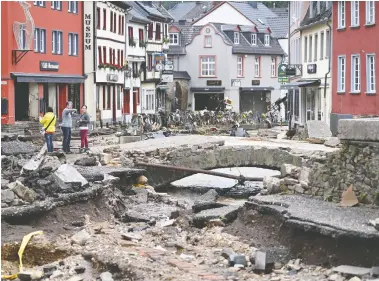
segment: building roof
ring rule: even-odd
[[[129,1],[126,3],[130,6],[140,14],[145,17],[149,19],[156,18],[160,19],[163,21],[172,21],[173,19],[167,11],[162,7],[158,6],[155,2],[151,1]]]
[[[300,30],[310,27],[322,22],[331,17],[332,13],[332,9],[330,4],[328,7],[326,1],[320,1],[320,11],[321,12],[317,13],[317,1],[312,1],[314,2],[309,2],[314,5],[313,6],[313,12],[314,16],[310,18],[310,7],[309,7],[305,16],[303,20],[301,21],[300,26]]]
[[[180,23],[176,22],[169,25],[171,26],[169,27],[174,26],[180,31],[179,40],[179,45],[170,45],[169,47],[168,54],[171,55],[182,55],[186,54],[185,46],[189,44],[192,40],[195,35],[199,34],[200,31],[202,27],[196,26],[192,26],[190,22],[186,22],[182,21]]]
[[[169,11],[170,13],[173,17],[175,21],[184,20],[190,20],[197,19],[211,8],[212,2],[198,1],[194,2],[190,1],[185,1],[187,2],[178,3],[172,8]]]
[[[289,27],[288,16],[288,15],[285,17],[270,17],[266,18],[267,21],[270,28],[274,35],[273,36],[279,39],[288,38]]]
[[[174,71],[173,73],[173,77],[176,81],[178,79],[185,80],[191,80],[191,78],[187,71]]]
[[[128,11],[130,12],[128,13],[132,15],[132,18],[130,20],[131,22],[146,23],[150,23],[151,21],[134,7],[132,5],[132,10]]]
[[[271,11],[275,13],[278,17],[288,17],[288,8],[271,8]]]

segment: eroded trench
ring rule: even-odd
[[[379,239],[364,239],[326,236],[316,232],[292,227],[285,224],[282,217],[268,212],[258,212],[248,202],[248,197],[256,195],[262,189],[262,182],[247,182],[242,186],[234,180],[228,180],[206,175],[193,175],[160,189],[159,192],[166,192],[169,196],[154,195],[141,188],[132,188],[129,181],[104,189],[102,193],[87,201],[58,207],[48,212],[2,220],[2,274],[9,274],[17,272],[18,264],[18,250],[23,236],[33,231],[44,230],[45,237],[40,239],[36,237],[26,248],[23,260],[26,268],[39,268],[48,277],[58,271],[63,274],[59,280],[68,280],[64,275],[68,272],[82,272],[86,277],[82,280],[102,280],[100,275],[106,271],[110,272],[115,280],[151,280],[153,272],[150,265],[139,264],[138,266],[128,264],[127,269],[115,260],[86,250],[68,247],[73,242],[61,243],[65,240],[85,228],[88,223],[94,225],[109,222],[116,224],[112,229],[122,229],[133,236],[151,231],[153,237],[160,235],[152,229],[163,221],[175,219],[175,223],[166,228],[178,227],[188,233],[187,240],[199,235],[200,230],[191,223],[192,214],[191,207],[203,194],[212,189],[216,190],[219,195],[217,203],[241,206],[234,219],[227,222],[221,231],[234,236],[251,247],[263,249],[267,252],[267,261],[266,274],[271,272],[276,263],[286,264],[292,259],[301,259],[305,263],[328,268],[342,264],[370,267],[379,264]],[[246,176],[250,174],[261,176],[279,176],[279,171],[252,167],[221,169],[222,172],[241,173]],[[131,247],[115,243],[112,247]],[[150,273],[143,272],[144,268],[152,270]],[[185,247],[180,250],[176,245],[179,256]],[[167,230],[168,236],[174,230]],[[113,238],[110,233],[109,240]]]

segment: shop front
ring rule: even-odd
[[[271,87],[239,87],[240,103],[240,112],[247,112],[251,111],[259,116],[263,113],[267,113],[270,109],[271,103],[271,91],[275,88]]]
[[[190,102],[189,106],[191,106],[192,110],[198,111],[206,109],[211,111],[215,111],[219,105],[223,102],[225,94],[225,87],[191,87],[190,90],[190,99],[192,99],[192,102]]]

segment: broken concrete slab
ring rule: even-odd
[[[97,161],[96,157],[92,156],[87,156],[85,157],[81,157],[81,158],[76,160],[74,164],[74,165],[83,166],[97,166]]]
[[[13,201],[15,198],[15,193],[11,190],[9,189],[5,189],[7,190],[1,190],[1,202],[9,203],[13,202]]]
[[[193,212],[197,213],[203,210],[221,207],[225,206],[224,204],[218,203],[216,202],[218,197],[218,194],[214,189],[210,190],[198,198],[198,200],[194,202],[194,203],[192,207]]]
[[[283,178],[287,176],[294,177],[292,178],[297,178],[299,173],[300,167],[290,164],[283,164],[282,163],[280,173],[281,171],[281,177],[283,177]]]
[[[119,143],[121,144],[130,143],[134,142],[141,141],[141,136],[120,136],[119,139]]]
[[[232,205],[230,206],[220,207],[220,208],[204,210],[198,213],[194,216],[193,221],[194,226],[198,227],[202,227],[206,225],[207,222],[213,219],[220,219],[225,223],[231,222],[236,219],[238,214],[238,210],[240,209],[240,206],[236,206]]]
[[[77,170],[84,178],[90,182],[99,181],[105,180],[104,179],[104,174],[107,174],[115,177],[119,177],[121,179],[133,177],[136,177],[143,174],[146,171],[142,169],[128,168],[122,167],[92,166],[74,166]]]
[[[337,272],[337,273],[355,276],[360,276],[369,275],[371,271],[371,268],[367,268],[354,266],[346,265],[340,265],[340,266],[333,268],[333,272]]]
[[[281,216],[286,221],[283,223],[299,228],[304,229],[313,230],[327,236],[344,236],[367,239],[374,238],[379,239],[379,232],[367,223],[370,220],[376,219],[378,215],[377,209],[373,208],[356,207],[352,208],[342,208],[338,205],[331,202],[324,201],[317,198],[300,195],[268,195],[260,196],[250,197],[248,202],[246,202],[247,207],[253,209],[264,212],[267,211]]]
[[[360,118],[358,119],[343,119],[339,120],[338,127],[338,136],[340,140],[349,140],[372,141],[379,142],[379,118]]]
[[[20,198],[25,201],[30,203],[34,202],[36,198],[36,194],[35,191],[23,185],[20,181],[16,181],[9,184],[8,187]]]
[[[74,166],[67,164],[63,164],[55,171],[54,176],[58,184],[61,189],[61,191],[68,191],[71,189],[75,190],[82,189],[88,186],[88,182],[77,170]]]
[[[30,143],[18,141],[12,141],[8,142],[3,142],[1,145],[1,154],[4,155],[13,155],[26,154],[30,154],[34,153],[38,151],[38,148],[34,145]]]
[[[313,139],[325,139],[331,137],[332,137],[332,133],[327,123],[323,121],[313,120],[309,120],[311,121],[307,121],[306,125],[307,129],[308,138]]]
[[[338,147],[336,146],[340,145],[340,141],[338,137],[329,137],[331,138],[327,138],[324,143],[325,146],[330,147]]]

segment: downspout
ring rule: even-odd
[[[130,8],[125,10],[125,15],[124,13],[125,19],[124,28],[125,30],[124,35],[125,40],[124,38],[125,43],[124,46],[124,50],[123,64],[123,66],[125,62],[127,57],[128,57],[127,53],[128,39],[128,23],[130,23],[131,15],[128,13],[133,9],[131,6]],[[126,122],[124,103],[125,105],[124,96],[125,83],[126,77],[126,73],[124,69],[124,82],[122,87],[121,104],[122,111],[123,117],[122,115],[123,124],[125,120]],[[129,91],[129,107],[130,105],[130,97],[134,96],[133,95],[133,89],[132,87]],[[129,69],[129,64],[128,67]]]
[[[291,27],[291,12],[290,5],[291,1],[288,1],[288,52],[287,50],[288,56],[287,55],[288,61],[288,66],[290,63],[290,49]],[[291,122],[292,117],[291,110],[293,110],[292,107],[289,113],[288,120],[289,130],[291,130],[292,129]],[[289,90],[287,90],[287,108],[290,103],[289,100]],[[287,116],[287,111],[286,114]]]
[[[329,23],[331,16],[330,14],[326,22],[327,27],[328,25],[329,31],[329,37],[331,37],[327,40],[329,40],[329,51],[328,56],[329,60],[328,65],[328,71],[325,75],[324,88],[324,99],[326,99],[326,88],[328,75],[330,74],[331,70],[331,61],[332,41],[332,28],[330,24]]]

